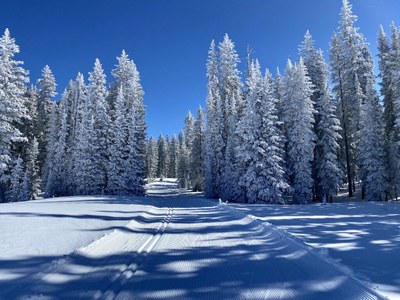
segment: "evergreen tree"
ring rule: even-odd
[[[145,192],[143,188],[145,176],[145,159],[146,149],[145,144],[147,127],[145,117],[146,112],[143,102],[144,93],[140,81],[140,76],[135,64],[123,50],[121,56],[117,58],[118,63],[112,73],[116,80],[113,85],[108,102],[111,119],[115,119],[115,102],[118,89],[122,88],[124,102],[123,103],[124,117],[128,120],[126,136],[125,144],[127,151],[127,157],[130,162],[130,169],[125,169],[125,175],[129,180],[129,185],[136,184],[127,188],[132,192],[141,195]]]
[[[179,153],[179,142],[176,136],[177,135],[173,135],[171,139],[169,150],[170,159],[169,160],[169,173],[171,178],[175,178],[177,177],[177,173],[179,157],[178,155]]]
[[[241,84],[238,67],[239,57],[235,49],[234,44],[226,34],[224,40],[218,45],[219,53],[219,72],[220,76],[219,87],[221,114],[220,122],[223,148],[222,146],[223,157],[222,157],[220,181],[218,184],[220,197],[225,200],[241,201],[243,197],[243,192],[238,185],[240,174],[236,167],[236,155],[235,150],[237,143],[235,133],[235,129],[240,116],[239,112],[243,111],[243,100],[241,92]]]
[[[332,74],[332,80],[334,84],[333,90],[336,95],[339,106],[339,117],[341,124],[343,138],[341,141],[341,146],[343,150],[346,169],[349,197],[353,196],[357,166],[356,147],[359,142],[357,138],[360,127],[360,117],[361,105],[365,96],[367,82],[373,79],[373,70],[372,58],[369,52],[366,41],[363,36],[354,25],[357,18],[352,12],[352,7],[347,0],[343,0],[343,4],[341,9],[338,33],[333,36],[331,43],[330,53]]]
[[[15,162],[15,164],[11,171],[10,180],[10,189],[6,193],[6,198],[7,202],[25,201],[29,199],[29,190],[28,177],[23,168],[23,160],[19,157]]]
[[[284,203],[283,193],[288,189],[288,185],[284,177],[283,162],[283,138],[278,127],[279,125],[276,107],[277,100],[274,96],[274,88],[270,74],[267,71],[266,78],[262,77],[258,61],[250,63],[249,73],[247,81],[248,91],[246,99],[246,105],[243,117],[238,124],[237,133],[240,141],[237,148],[237,155],[239,163],[243,168],[245,172],[239,183],[245,188],[247,201],[251,203],[261,202],[276,203]]]
[[[202,191],[204,187],[204,133],[205,129],[204,124],[204,117],[203,112],[201,107],[199,107],[194,125],[194,134],[192,146],[191,151],[191,168],[190,166],[191,173],[191,177],[192,187],[194,191]]]
[[[360,170],[363,187],[366,192],[366,196],[367,200],[382,200],[382,197],[386,189],[386,175],[385,162],[384,139],[384,133],[382,115],[382,109],[377,95],[373,87],[375,83],[372,81],[367,88],[367,96],[365,100],[365,103],[362,108],[361,121],[361,132],[360,130],[361,139],[359,147],[359,153],[361,169]]]
[[[28,198],[35,199],[38,197],[41,190],[41,180],[39,171],[38,160],[39,149],[38,148],[38,143],[36,137],[35,137],[30,141],[29,142],[27,160],[26,166],[28,179],[29,180],[30,188],[30,197]]]
[[[213,39],[208,53],[207,70],[208,89],[207,100],[206,117],[205,152],[205,194],[207,197],[214,198],[218,197],[218,185],[220,181],[223,150],[224,145],[222,137],[222,129],[221,125],[222,113],[221,100],[219,87],[218,53]]]
[[[45,162],[47,155],[46,151],[48,146],[47,147],[47,142],[49,139],[48,135],[50,134],[49,130],[50,122],[50,117],[51,111],[56,93],[56,86],[55,78],[49,66],[47,64],[42,71],[42,78],[38,79],[39,90],[38,88],[37,107],[37,118],[35,121],[35,136],[37,137],[39,145],[39,155],[38,159],[39,163],[39,168],[42,175],[44,175],[45,169],[44,171]]]
[[[59,128],[60,123],[59,120],[59,109],[57,103],[53,102],[52,104],[49,123],[49,127],[47,137],[46,145],[47,147],[45,152],[46,154],[46,158],[44,168],[43,181],[45,193],[45,197],[51,197],[54,195],[53,190],[55,180],[54,173],[55,163],[54,159],[58,140]]]
[[[161,178],[166,177],[167,167],[166,163],[167,157],[166,159],[167,153],[167,146],[165,142],[164,136],[161,134],[160,134],[157,141],[158,149],[158,158],[157,177]]]
[[[88,99],[90,106],[89,108],[93,110],[94,125],[94,130],[95,138],[93,146],[94,150],[94,155],[95,167],[97,171],[97,176],[94,178],[96,187],[95,189],[96,193],[104,193],[107,185],[107,172],[109,155],[108,151],[110,136],[109,128],[110,120],[108,113],[108,109],[106,101],[107,94],[107,90],[105,86],[106,80],[104,72],[100,61],[96,59],[93,71],[89,75],[88,95]]]
[[[381,88],[381,94],[383,97],[383,101],[384,109],[383,114],[385,138],[386,163],[388,167],[387,179],[388,183],[388,193],[397,198],[397,192],[399,188],[400,182],[398,178],[400,164],[399,153],[400,154],[398,140],[399,135],[395,126],[396,119],[394,98],[393,95],[393,89],[395,86],[393,82],[392,71],[393,64],[391,61],[391,45],[382,25],[381,24],[378,34],[378,56],[379,60],[378,64],[380,73],[381,80],[380,84]],[[397,29],[392,23],[393,40],[396,40]],[[395,49],[397,47],[393,45]]]
[[[319,99],[319,115],[318,124],[316,128],[317,136],[315,161],[316,169],[316,176],[320,190],[320,200],[328,199],[336,193],[341,185],[342,171],[338,163],[338,156],[339,146],[338,142],[341,138],[339,133],[340,129],[340,123],[336,116],[336,107],[329,89],[327,81],[325,84]]]
[[[0,125],[0,182],[3,183],[0,188],[0,201],[4,199],[3,197],[8,176],[7,172],[12,168],[12,154],[11,148],[13,143],[26,141],[19,128],[24,118],[29,118],[25,104],[25,100],[24,96],[26,91],[26,85],[29,80],[27,76],[28,72],[22,67],[23,62],[15,60],[14,56],[19,53],[19,48],[16,44],[14,38],[11,37],[8,29],[6,29],[3,35],[0,39]]]
[[[108,170],[108,174],[109,178],[108,183],[108,192],[112,194],[123,194],[127,192],[124,190],[126,179],[126,161],[128,157],[127,141],[128,139],[128,123],[125,117],[126,113],[124,101],[124,96],[122,87],[120,87],[115,103],[115,119],[112,125],[110,149],[110,156]]]
[[[151,137],[147,142],[146,149],[146,160],[147,178],[155,178],[157,174],[158,160],[158,150],[157,143],[155,139]],[[175,175],[172,176],[175,177]]]
[[[283,104],[284,112],[283,121],[285,122],[287,145],[287,169],[293,191],[293,199],[295,203],[307,203],[311,198],[313,182],[312,179],[312,162],[314,154],[315,141],[316,137],[313,130],[314,126],[314,112],[313,103],[310,97],[313,93],[312,84],[307,74],[306,68],[301,57],[299,61],[294,67],[289,60],[282,82],[283,86]]]
[[[189,175],[190,169],[189,171],[190,165],[190,159],[189,154],[190,152],[187,146],[188,144],[186,140],[185,134],[184,132],[186,131],[181,131],[178,138],[179,142],[179,153],[178,158],[179,156],[178,167],[178,176],[180,186],[184,188],[190,188],[191,185]]]

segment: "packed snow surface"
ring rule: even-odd
[[[201,195],[179,189],[173,180],[149,184],[149,196],[138,198],[100,196],[92,197],[72,197],[0,205],[0,299],[326,299],[382,299],[382,297],[328,257],[300,242],[279,228],[251,217],[226,205],[205,199]]]
[[[231,206],[257,219],[269,222],[305,241],[308,245],[326,252],[332,258],[347,266],[362,280],[367,281],[382,294],[392,299],[400,299],[400,202],[363,202],[352,202],[336,203],[324,205],[319,204],[313,205],[287,205],[283,206],[269,205],[238,205],[232,204]]]

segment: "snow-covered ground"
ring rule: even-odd
[[[225,205],[202,198],[201,194],[196,194],[177,188],[174,182],[167,181],[149,184],[149,196],[141,198],[106,197],[73,197],[0,205],[0,299],[200,299],[381,299],[379,295],[325,255],[302,244],[283,231]]]
[[[352,202],[336,203],[325,205],[320,204],[299,206],[295,205],[278,206],[274,205],[231,205],[232,207],[263,221],[267,221],[281,228],[302,239],[309,245],[321,250],[325,248],[331,257],[352,269],[356,276],[366,281],[372,281],[372,286],[377,289],[380,293],[393,299],[400,299],[400,202],[362,202]]]

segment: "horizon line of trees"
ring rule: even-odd
[[[105,74],[100,62],[97,58],[86,83],[83,75],[79,72],[75,80],[71,80],[58,101],[54,99],[56,95],[56,81],[50,68],[46,64],[36,85],[29,86],[28,71],[22,67],[23,62],[14,59],[19,52],[19,48],[7,28],[0,40],[0,202],[21,201],[35,199],[40,196],[49,197],[73,195],[108,194],[144,195],[145,171],[145,145],[146,135],[145,108],[143,102],[144,93],[140,81],[140,76],[135,64],[123,50],[112,73],[114,80],[108,88]]]
[[[299,48],[299,60],[294,63],[289,59],[282,76],[278,68],[274,79],[269,70],[262,72],[259,62],[248,51],[246,79],[242,82],[238,68],[240,61],[233,42],[227,35],[217,46],[213,40],[210,46],[207,64],[208,91],[202,161],[198,161],[195,168],[200,168],[205,195],[211,198],[250,203],[262,202],[271,203],[286,203],[290,197],[294,203],[306,203],[312,200],[326,201],[336,194],[340,187],[347,183],[349,198],[354,196],[356,182],[361,182],[362,197],[371,200],[381,200],[385,198],[396,198],[399,187],[400,153],[400,30],[395,24],[391,23],[391,40],[380,26],[378,34],[380,93],[375,90],[376,80],[373,70],[373,60],[365,38],[354,25],[357,19],[348,0],[343,0],[337,32],[333,34],[329,48],[330,66],[325,62],[322,50],[315,48],[311,34],[307,31]],[[183,177],[177,176],[185,187],[194,187],[191,181],[186,181]]]

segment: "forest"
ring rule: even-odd
[[[177,136],[146,137],[146,109],[139,73],[133,61],[123,50],[112,72],[113,82],[107,82],[103,68],[98,58],[86,81],[81,73],[67,85],[60,99],[56,99],[56,81],[50,67],[45,66],[36,85],[31,83],[22,62],[15,59],[20,50],[7,28],[0,40],[0,203],[70,195],[116,194],[121,195],[144,195],[146,178],[178,177],[182,187],[204,192],[207,197],[234,202],[257,203],[307,203],[311,201],[329,201],[343,185],[347,187],[349,197],[353,197],[357,186],[362,190],[361,197],[370,200],[397,199],[400,163],[400,28],[392,22],[390,38],[381,27],[378,31],[378,62],[379,74],[374,74],[374,61],[367,42],[355,24],[357,19],[349,2],[344,0],[337,30],[330,39],[328,64],[322,51],[316,48],[310,32],[306,32],[296,61],[288,60],[284,71],[263,71],[257,59],[248,51],[245,74],[239,71],[240,60],[233,41],[226,34],[220,43],[212,41],[209,49],[206,74],[208,83],[205,111],[200,107],[195,117],[189,112],[185,119],[183,129]]]

